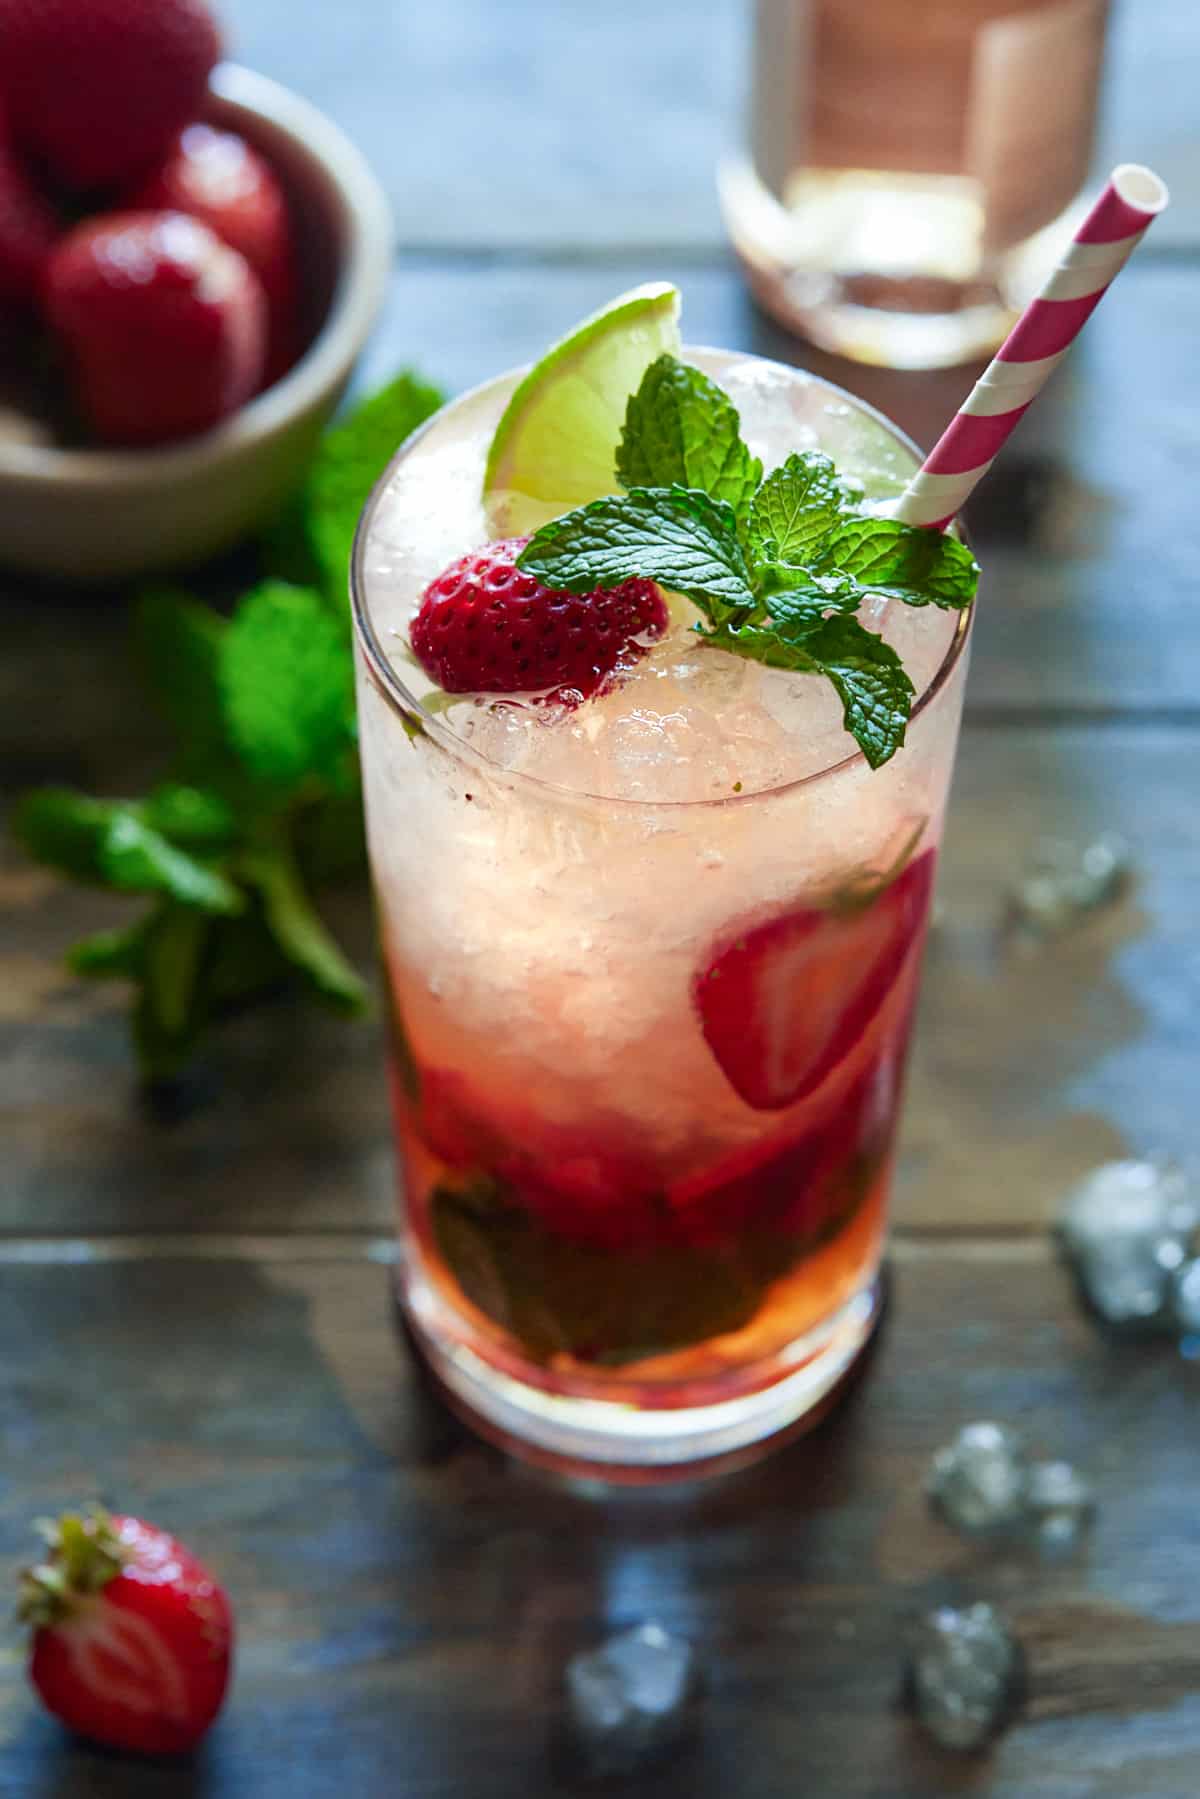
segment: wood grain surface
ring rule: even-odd
[[[407,1795],[510,1799],[577,1786],[546,1774],[563,1658],[609,1630],[651,1614],[701,1645],[710,1687],[699,1744],[665,1776],[625,1783],[622,1792],[777,1799],[794,1792],[904,1799],[967,1791],[1007,1799],[1190,1794],[1200,1729],[1200,1625],[1194,1610],[1193,1480],[1200,1374],[1165,1351],[1110,1348],[1077,1315],[1041,1246],[1017,1244],[981,1256],[942,1246],[899,1253],[891,1315],[869,1374],[838,1415],[808,1440],[747,1474],[656,1493],[606,1493],[549,1482],[476,1443],[427,1396],[393,1341],[387,1272],[352,1251],[179,1261],[166,1254],[70,1265],[7,1265],[0,1333],[0,1394],[45,1507],[67,1502],[82,1488],[138,1501],[199,1543],[238,1595],[243,1650],[230,1711],[193,1769],[144,1768],[62,1741],[30,1710],[17,1668],[0,1669],[0,1742],[6,1799],[174,1799],[174,1795]],[[1019,1417],[1036,1447],[1068,1454],[1095,1477],[1102,1508],[1086,1556],[1045,1564],[1025,1552],[966,1546],[927,1515],[919,1491],[927,1456],[957,1425],[977,1416]],[[1015,1727],[982,1763],[930,1751],[896,1704],[905,1623],[923,1606],[968,1595],[989,1598],[1011,1617],[1030,1655],[1030,1701]],[[17,1557],[27,1539],[25,1482],[0,1494],[0,1554]]]
[[[119,900],[70,888],[0,847],[0,1576],[27,1553],[30,1517],[91,1494],[162,1517],[229,1580],[242,1626],[238,1678],[228,1713],[194,1763],[141,1766],[69,1743],[29,1702],[16,1635],[0,1639],[0,1794],[5,1799],[522,1799],[578,1789],[551,1747],[563,1658],[611,1627],[653,1616],[701,1645],[710,1686],[698,1741],[680,1762],[622,1792],[748,1799],[1195,1799],[1200,1752],[1199,1368],[1165,1347],[1108,1343],[1078,1311],[1044,1230],[1066,1183],[1105,1157],[1157,1148],[1194,1161],[1200,1024],[1200,386],[1193,327],[1200,296],[1200,151],[1194,107],[1200,28],[1194,0],[1117,0],[1097,166],[1136,156],[1162,167],[1175,204],[1017,435],[970,519],[988,571],[899,1160],[892,1305],[865,1380],[818,1433],[755,1471],[652,1495],[555,1484],[477,1444],[433,1399],[396,1330],[390,1296],[392,1165],[378,1030],[279,1006],[227,1028],[172,1119],[148,1112],[132,1079],[119,992],[74,983],[60,962],[72,939],[123,916]],[[454,390],[522,360],[608,295],[654,274],[683,284],[687,335],[798,361],[857,389],[929,443],[970,384],[970,369],[927,377],[848,368],[791,344],[752,308],[724,252],[710,170],[736,132],[748,11],[736,0],[579,5],[225,0],[233,50],[330,110],[386,177],[401,244],[386,315],[359,375],[365,385],[409,362]],[[0,785],[62,779],[114,794],[141,784],[164,744],[128,667],[122,593],[73,593],[0,576]],[[920,1485],[929,1454],[962,1423],[988,1415],[1020,1423],[1039,1452],[1067,1455],[1094,1478],[1101,1510],[1086,1548],[1063,1564],[963,1544],[927,1516]],[[955,1758],[926,1744],[897,1705],[904,1622],[926,1603],[990,1597],[1014,1620],[1031,1665],[1027,1707],[990,1754]],[[1038,943],[1013,930],[1007,896],[1015,872],[1041,836],[1121,832],[1136,863],[1128,893],[1073,936]],[[373,951],[363,895],[332,898],[331,918],[365,967]],[[235,593],[246,564],[236,556],[203,576],[216,598]]]

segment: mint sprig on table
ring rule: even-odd
[[[300,495],[261,546],[262,577],[228,614],[174,588],[142,592],[134,609],[134,649],[147,689],[173,729],[175,752],[162,780],[138,798],[99,798],[61,787],[27,793],[17,804],[12,828],[31,855],[78,881],[145,898],[145,908],[129,924],[86,938],[69,952],[68,964],[78,974],[133,984],[131,1024],[142,1072],[150,1081],[171,1077],[185,1066],[210,1023],[295,983],[334,1009],[355,1014],[365,1003],[365,987],[316,909],[314,891],[362,870],[365,857],[354,713],[351,635],[346,600],[348,564],[355,526],[366,497],[397,444],[441,403],[437,391],[405,373],[326,433]]]
[[[915,690],[895,650],[853,616],[868,595],[882,595],[909,605],[962,609],[974,599],[979,571],[969,551],[956,538],[866,512],[859,492],[842,480],[830,459],[816,452],[795,453],[765,477],[740,436],[740,419],[729,397],[702,372],[664,354],[651,365],[628,405],[614,472],[625,493],[591,502],[541,527],[518,557],[519,566],[551,586],[581,594],[640,575],[688,598],[702,615],[695,628],[707,645],[779,668],[828,678],[842,700],[845,725],[874,769],[888,761],[903,743]]]

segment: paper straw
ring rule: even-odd
[[[995,357],[922,465],[891,514],[907,523],[943,530],[955,517],[1023,415],[1153,221],[1169,202],[1166,186],[1152,171],[1136,164],[1120,164],[1045,285],[1021,315]]]

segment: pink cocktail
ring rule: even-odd
[[[904,1067],[959,716],[968,628],[967,615],[873,600],[870,626],[898,649],[918,693],[905,747],[874,772],[843,729],[837,698],[823,683],[700,646],[677,602],[668,629],[617,682],[575,707],[436,694],[407,651],[407,629],[429,581],[489,535],[479,494],[488,444],[515,381],[505,376],[446,408],[399,453],[364,517],[355,560],[361,734],[371,850],[391,1007],[395,1112],[402,1167],[402,1293],[416,1337],[446,1390],[483,1430],[541,1459],[648,1477],[746,1454],[812,1415],[850,1367],[872,1330]],[[822,449],[876,498],[900,491],[917,463],[910,446],[880,417],[816,378],[749,357],[691,351],[737,404],[748,445],[771,467],[795,449]]]

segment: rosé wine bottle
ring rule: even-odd
[[[874,601],[862,617],[898,649],[918,692],[906,746],[875,773],[845,731],[829,684],[703,648],[673,602],[671,628],[621,681],[573,709],[436,692],[410,655],[406,633],[428,583],[454,559],[488,540],[480,489],[489,442],[517,377],[504,376],[450,404],[402,447],[369,503],[358,534],[353,575],[361,736],[370,846],[390,1004],[393,1094],[401,1167],[401,1293],[412,1331],[447,1396],[485,1434],[535,1461],[637,1481],[745,1460],[818,1413],[867,1342],[878,1313],[880,1263],[904,1066],[965,677],[968,616]],[[817,378],[746,355],[685,351],[737,404],[748,445],[772,467],[793,450],[821,449],[875,498],[898,492],[918,462],[912,447],[879,415]]]

